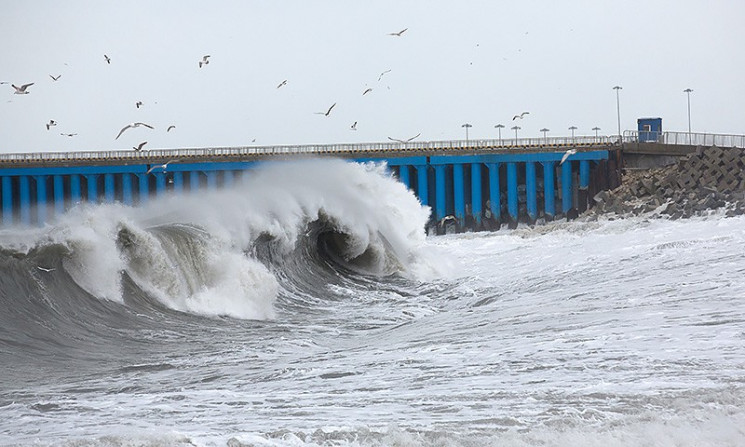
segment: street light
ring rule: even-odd
[[[502,144],[501,129],[505,127],[503,124],[496,124],[498,125],[493,126],[498,129],[499,139],[499,143],[501,147]]]
[[[621,126],[620,121],[620,105],[619,92],[622,88],[623,87],[617,85],[612,88],[616,90],[617,102],[617,108],[618,126],[618,130],[619,142],[622,142]]]
[[[600,128],[596,126],[597,127],[593,127],[592,130],[595,131],[595,136],[597,140],[598,137],[598,131],[602,129]]]
[[[461,126],[466,129],[466,142],[468,145],[469,135],[468,129],[472,127],[472,125],[468,123],[466,123]]]
[[[689,145],[693,144],[692,143],[691,134],[691,122],[690,101],[690,93],[694,91],[693,90],[689,88],[688,88],[683,91],[687,93],[688,115],[688,127]]]
[[[571,126],[568,128],[571,132],[572,139],[574,139],[575,135],[575,130],[577,130],[577,127],[575,126]]]
[[[544,144],[547,144],[547,137],[546,133],[551,129],[545,128],[543,128],[539,131],[543,132],[544,138]]]
[[[511,128],[511,129],[515,131],[515,140],[516,140],[515,144],[517,144],[517,140],[518,138],[517,134],[519,129],[521,129],[521,127],[516,125]]]

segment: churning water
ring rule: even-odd
[[[143,209],[109,205],[78,207],[52,226],[36,229],[8,229],[0,231],[0,445],[146,446],[728,446],[745,445],[745,218],[713,216],[677,221],[652,218],[563,222],[509,231],[428,237],[423,233],[429,211],[380,167],[326,160],[264,165],[235,189],[152,201]]]

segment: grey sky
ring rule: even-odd
[[[686,89],[690,87],[693,131],[745,134],[745,25],[745,2],[740,0],[616,1],[589,0],[543,1],[288,1],[4,1],[0,23],[0,83],[0,126],[0,152],[128,149],[146,140],[148,149],[192,147],[388,141],[388,136],[405,139],[422,132],[418,140],[464,139],[463,123],[471,123],[470,138],[496,138],[496,123],[504,123],[503,136],[514,136],[512,116],[523,111],[531,111],[520,124],[519,137],[538,137],[545,126],[549,135],[570,135],[569,126],[578,126],[577,134],[590,135],[596,125],[608,136],[617,133],[615,84],[624,87],[620,94],[622,129],[635,129],[637,117],[661,116],[665,130],[687,130]],[[129,129],[116,141],[120,128],[137,120],[156,127]],[[14,95],[10,82],[19,85],[34,82],[28,95]],[[209,66],[197,68],[204,54],[211,55]],[[48,132],[44,126],[51,118],[59,123]],[[316,114],[337,103],[329,116]],[[408,28],[400,37],[387,35]],[[55,83],[48,75],[63,75]],[[78,133],[71,139],[59,133]]]

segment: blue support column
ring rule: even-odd
[[[465,223],[465,196],[464,173],[464,166],[460,163],[453,164],[453,189],[454,194],[453,198],[454,208],[454,213],[459,227],[463,227]]]
[[[114,175],[110,173],[106,173],[108,174],[104,174],[104,191],[105,201],[108,203],[113,203],[115,200],[115,186]]]
[[[30,194],[30,179],[28,175],[24,175],[19,177],[20,209],[20,219],[22,224],[26,225],[30,225],[30,209],[31,205]]]
[[[54,205],[55,215],[58,216],[62,215],[65,212],[63,179],[62,175],[53,175],[53,183]]]
[[[88,202],[94,204],[98,202],[97,179],[97,175],[86,175],[87,185],[87,192]]]
[[[179,193],[179,194],[183,192],[183,184],[184,186],[183,177],[183,173],[181,172],[174,172],[173,177],[173,183],[174,187],[173,188],[174,192]]]
[[[544,211],[547,220],[552,220],[556,212],[555,203],[555,175],[554,171],[555,167],[555,163],[551,161],[543,162],[544,182]]]
[[[517,167],[517,162],[507,162],[507,190],[508,212],[512,225],[516,224],[518,219],[518,200]]]
[[[402,165],[400,166],[399,167],[399,178],[400,182],[404,184],[407,188],[408,189],[410,189],[410,179],[409,166],[407,165]]]
[[[166,191],[166,176],[164,172],[158,172],[153,174],[156,180],[156,196],[160,197],[163,196]]]
[[[46,182],[47,176],[43,175],[39,175],[35,177],[37,197],[36,200],[37,220],[37,224],[41,226],[47,221],[47,193]]]
[[[567,160],[567,161],[561,164],[562,202],[562,211],[565,215],[572,207],[572,169],[571,162]]]
[[[526,167],[526,203],[527,211],[530,222],[534,222],[537,218],[537,203],[536,180],[536,170],[535,163],[529,161],[525,163]]]
[[[481,163],[473,163],[471,166],[471,195],[472,199],[471,208],[471,213],[477,228],[481,226],[482,203],[482,192],[481,169]]]
[[[445,217],[446,213],[446,187],[445,189],[446,175],[446,165],[435,165],[435,217],[438,222]]]
[[[141,205],[147,203],[149,196],[149,174],[138,174],[139,198],[139,204]]]
[[[223,187],[228,188],[232,187],[234,183],[234,172],[230,170],[227,170],[223,172]]]
[[[416,165],[418,181],[417,182],[419,199],[420,203],[425,206],[429,205],[428,201],[429,197],[428,180],[428,165]]]
[[[11,225],[13,221],[12,192],[12,188],[11,177],[5,175],[2,179],[2,219],[3,225],[7,226]]]
[[[208,189],[213,190],[217,188],[217,172],[215,171],[208,171],[206,172],[207,178],[207,185]]]
[[[82,200],[81,187],[81,180],[80,175],[76,174],[70,174],[70,186],[71,190],[70,194],[70,198],[73,205],[79,204]]]
[[[133,189],[132,178],[131,174],[127,173],[122,173],[122,200],[125,205],[129,206],[133,206]]]
[[[501,221],[501,198],[500,177],[499,173],[500,163],[488,163],[487,166],[489,173],[489,192],[490,210],[492,217],[498,221]]]
[[[200,172],[198,171],[193,171],[191,172],[190,173],[190,190],[191,192],[195,192],[199,190],[200,186],[200,180],[199,182]]]
[[[580,189],[586,189],[589,187],[590,179],[590,160],[580,160],[579,163],[580,185],[579,184]]]

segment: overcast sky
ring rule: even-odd
[[[0,79],[0,88],[0,153],[21,152],[128,149],[146,140],[146,148],[168,148],[388,141],[388,137],[403,139],[422,133],[418,140],[465,139],[463,123],[471,123],[470,138],[497,138],[496,123],[504,124],[503,137],[514,136],[512,116],[527,110],[519,137],[538,137],[545,126],[549,136],[570,135],[569,126],[577,126],[577,134],[590,135],[596,125],[602,134],[617,134],[616,85],[620,85],[621,128],[636,129],[636,118],[662,116],[664,130],[688,130],[686,88],[690,88],[692,131],[745,135],[745,0],[602,1],[598,0],[442,1],[438,0],[330,1],[189,1],[53,1],[3,0],[0,18]],[[138,120],[156,127],[129,129],[116,141],[120,128]],[[34,82],[27,95],[15,95],[12,86]],[[203,55],[211,55],[208,65],[198,68]],[[328,116],[317,114],[337,103]],[[46,130],[49,119],[59,124]],[[400,36],[388,35],[406,29]]]

